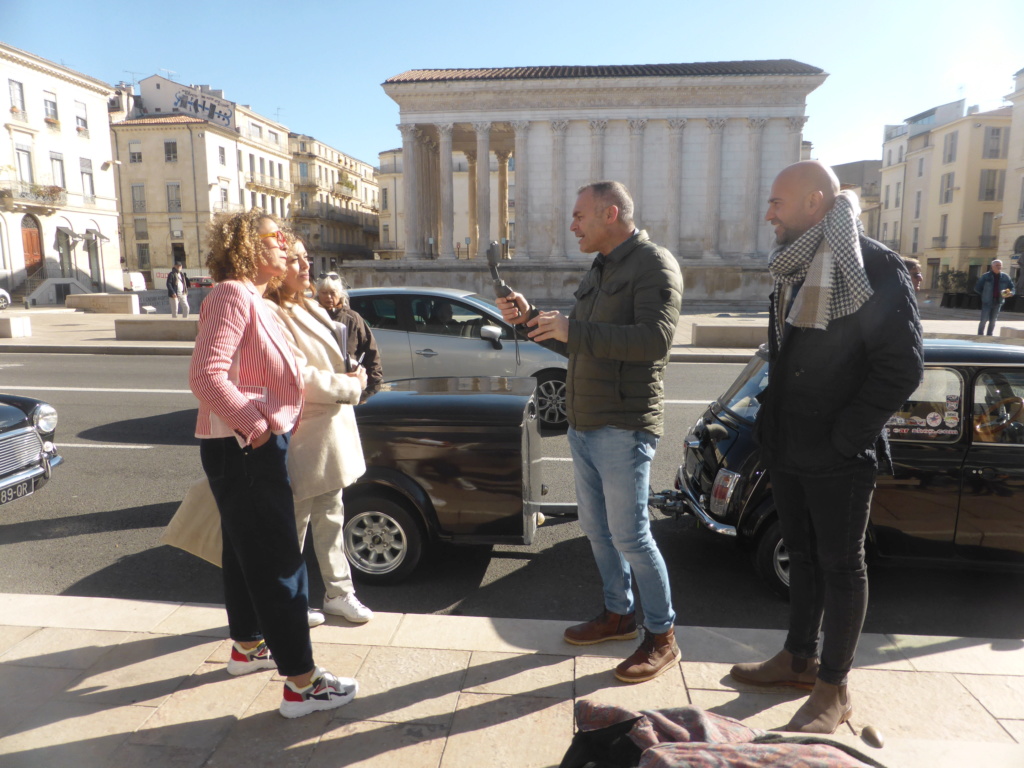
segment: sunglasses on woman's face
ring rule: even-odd
[[[278,231],[266,233],[260,235],[260,239],[272,238],[276,238],[276,242],[270,243],[271,247],[275,246],[283,250],[287,250],[288,245],[287,240],[283,231],[278,230]]]

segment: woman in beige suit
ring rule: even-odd
[[[352,406],[358,403],[367,382],[365,369],[341,352],[332,321],[325,311],[304,295],[310,285],[309,266],[304,245],[297,240],[289,250],[285,272],[280,285],[267,291],[267,297],[293,349],[305,385],[305,399],[301,420],[289,446],[287,465],[294,495],[297,529],[300,545],[304,542],[307,526],[311,526],[313,543],[325,585],[324,612],[341,616],[354,623],[366,623],[373,613],[356,598],[349,563],[343,547],[344,510],[341,490],[363,474],[366,468]],[[310,625],[322,623],[324,617],[311,610]]]

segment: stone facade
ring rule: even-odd
[[[1021,262],[1024,257],[1024,68],[1014,75],[1014,91],[1006,97],[1013,107],[1006,173],[1005,192],[1003,202],[1003,214],[1000,221],[997,257],[1003,260],[1005,265],[1014,267],[1019,287],[1024,283],[1024,272]]]
[[[109,137],[108,102],[114,91],[107,84],[11,46],[0,44],[0,81],[8,83],[8,101],[3,108],[4,141],[0,143],[0,286],[12,293],[15,301],[26,299],[34,304],[56,304],[72,293],[122,289],[116,196]]]
[[[402,221],[389,238],[405,261],[429,259],[431,238],[439,266],[455,257],[455,176],[448,158],[461,154],[468,165],[469,233],[472,254],[480,253],[477,240],[500,239],[507,224],[508,180],[500,172],[503,157],[515,158],[514,261],[557,264],[577,275],[590,259],[578,251],[567,227],[578,187],[599,178],[614,178],[629,185],[636,203],[638,224],[685,263],[719,265],[725,260],[744,272],[763,268],[772,233],[761,221],[771,180],[780,169],[801,158],[806,96],[827,78],[820,69],[792,61],[701,64],[453,70],[413,70],[389,79],[382,87],[400,106],[403,170],[395,217]],[[497,210],[489,193],[493,183],[491,156],[498,158]]]

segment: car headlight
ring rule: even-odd
[[[731,497],[738,484],[740,477],[738,473],[725,469],[720,469],[716,476],[711,493],[710,512],[717,517],[724,516],[728,509]]]
[[[38,406],[33,414],[33,422],[35,427],[40,431],[44,433],[49,433],[54,431],[58,422],[58,415],[56,409],[47,404],[42,404]]]

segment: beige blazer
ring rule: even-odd
[[[361,392],[359,379],[345,374],[345,359],[333,333],[333,322],[321,307],[310,304],[281,306],[268,302],[281,325],[294,354],[303,380],[305,401],[299,423],[290,443],[287,456],[287,464],[294,497],[300,499],[309,498],[350,485],[365,472],[366,468],[352,405],[359,403]]]

